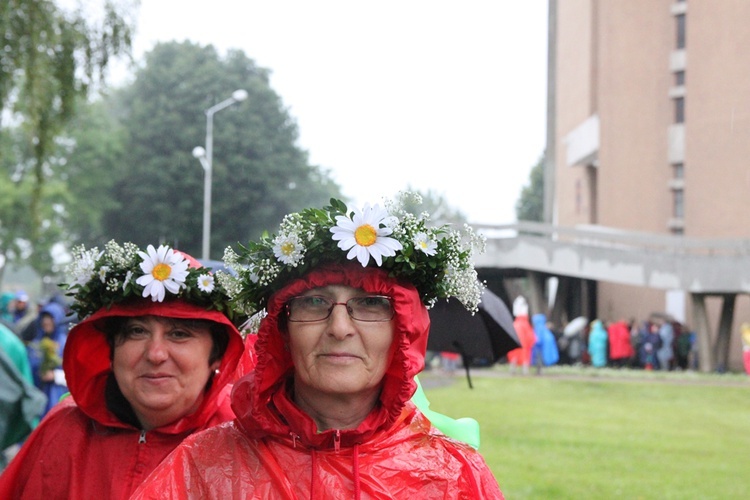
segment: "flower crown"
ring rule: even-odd
[[[232,321],[238,315],[229,305],[229,297],[217,278],[223,272],[210,273],[210,269],[190,267],[190,261],[182,254],[164,245],[160,245],[157,250],[150,244],[144,253],[135,244],[128,242],[121,246],[114,241],[109,241],[101,252],[95,247],[87,251],[83,245],[73,248],[73,259],[66,272],[72,277],[66,295],[74,297],[75,302],[70,307],[82,319],[102,308],[110,308],[113,304],[135,297],[150,298],[155,302],[162,302],[170,298],[178,298],[197,305],[224,313]]]
[[[403,205],[408,202],[418,204],[422,202],[421,197],[413,193],[399,193],[397,200],[385,200],[385,207],[365,205],[363,209],[350,211],[342,201],[331,198],[330,205],[320,209],[311,208],[285,216],[276,235],[265,234],[258,242],[250,242],[237,253],[230,247],[225,250],[224,265],[235,272],[236,276],[225,275],[224,285],[232,296],[233,305],[245,315],[251,316],[266,307],[270,296],[291,281],[322,264],[356,259],[362,266],[378,267],[388,271],[390,276],[409,282],[416,287],[424,304],[429,308],[440,298],[456,297],[469,311],[476,312],[484,286],[478,281],[472,260],[474,250],[484,251],[485,239],[475,234],[470,226],[465,225],[463,233],[448,226],[428,227],[429,216],[426,212],[417,216],[406,211]]]

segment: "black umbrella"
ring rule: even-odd
[[[456,299],[440,300],[429,311],[431,323],[427,349],[434,351],[454,352],[461,354],[470,388],[472,387],[469,371],[469,364],[482,362],[492,365],[508,352],[520,346],[513,324],[513,317],[509,309],[499,297],[488,289],[484,289],[478,312],[473,315]]]

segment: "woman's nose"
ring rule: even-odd
[[[157,364],[164,362],[169,356],[168,346],[164,338],[154,337],[147,343],[145,356],[148,361],[152,363]]]
[[[334,305],[329,318],[329,331],[332,336],[339,338],[343,338],[353,333],[353,321],[348,312],[346,304],[338,303]]]

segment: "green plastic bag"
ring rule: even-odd
[[[411,400],[430,421],[433,425],[446,435],[450,437],[464,442],[476,449],[479,449],[480,441],[480,433],[479,424],[475,419],[466,417],[455,419],[429,409],[430,404],[423,390],[418,377],[414,377],[417,384],[417,389]]]

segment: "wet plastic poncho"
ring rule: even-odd
[[[532,352],[536,339],[535,333],[527,315],[523,314],[515,317],[513,324],[520,343],[522,347],[509,351],[507,354],[508,361],[520,366],[523,365],[529,366],[531,364]]]
[[[607,363],[607,355],[608,335],[601,321],[599,319],[592,322],[588,340],[588,348],[591,359],[592,366],[597,367],[604,367]]]
[[[609,357],[613,360],[627,360],[633,357],[635,353],[632,345],[630,329],[628,325],[625,321],[617,321],[609,326],[607,333],[609,344]]]
[[[532,316],[532,325],[536,337],[536,341],[532,350],[532,364],[537,365],[540,358],[544,366],[555,365],[559,360],[559,352],[554,334],[547,326],[547,320],[545,315],[541,313],[537,313]]]
[[[496,499],[503,498],[496,481],[480,454],[467,444],[448,438],[434,427],[410,400],[416,388],[414,376],[423,369],[430,318],[414,286],[397,283],[381,270],[353,265],[315,270],[276,293],[269,302],[268,315],[261,324],[255,346],[258,363],[255,372],[235,383],[232,399],[237,419],[189,438],[169,456],[135,494],[133,498],[291,498],[295,499],[434,498]],[[393,297],[396,312],[393,320],[396,346],[384,378],[379,403],[356,429],[318,431],[313,420],[292,401],[289,388],[294,367],[278,324],[286,300],[309,289],[332,284],[342,284]]]
[[[66,321],[66,314],[63,306],[55,302],[50,302],[42,307],[35,322],[35,338],[26,346],[35,386],[41,390],[47,398],[47,404],[42,416],[50,410],[68,390],[62,368],[61,363],[68,335],[69,325]],[[54,330],[49,333],[45,333],[42,327],[42,319],[45,315],[50,317],[54,324]],[[54,379],[49,381],[42,380],[41,374],[47,371],[54,373]]]
[[[0,477],[0,498],[70,499],[98,498],[126,499],[160,462],[186,437],[194,432],[232,419],[228,381],[234,379],[234,371],[243,349],[243,341],[238,331],[223,314],[177,300],[165,303],[153,302],[144,299],[130,304],[115,304],[108,310],[102,309],[73,328],[69,334],[63,358],[63,365],[72,397],[65,398],[47,414]],[[121,421],[108,408],[105,402],[105,389],[110,372],[110,349],[100,328],[106,317],[152,315],[196,319],[208,319],[224,325],[230,339],[219,369],[204,397],[204,401],[196,412],[168,425],[147,432]]]

